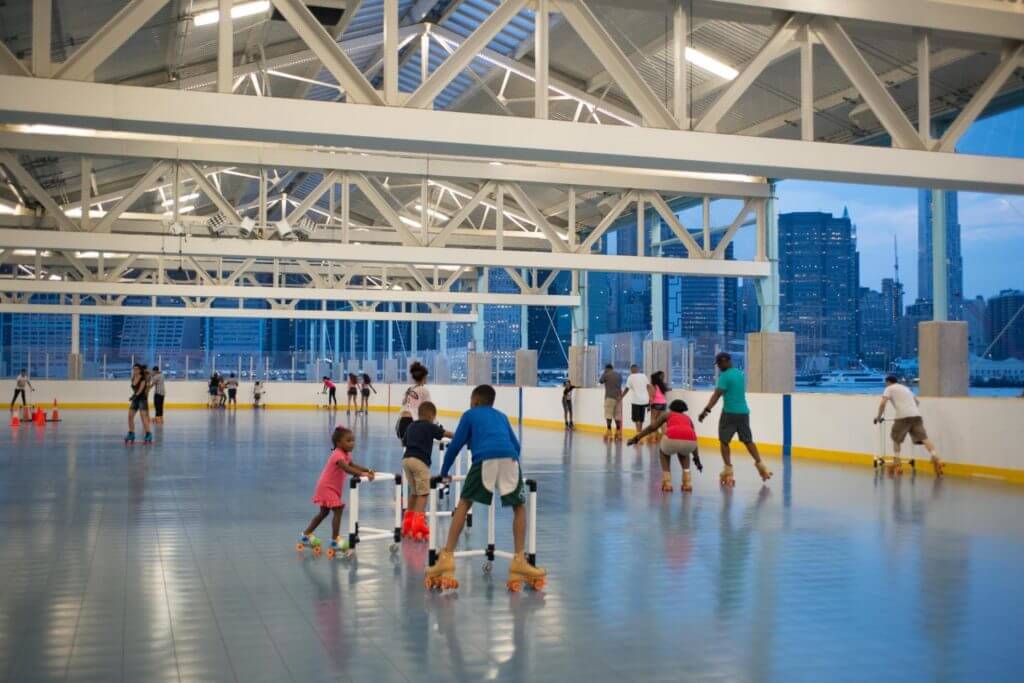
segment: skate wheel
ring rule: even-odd
[[[488,561],[483,564],[483,571],[485,574],[489,574],[492,572],[493,568],[493,563],[489,561]]]
[[[299,541],[296,545],[296,549],[299,553],[303,552],[305,547],[303,543]]]
[[[393,554],[397,553],[399,549],[400,545],[397,543],[393,543],[389,545],[389,552]]]
[[[322,554],[322,549],[318,546],[314,546],[312,550],[312,553],[314,557],[318,557]]]
[[[509,580],[507,584],[507,588],[509,592],[516,593],[521,592],[522,588],[522,581],[518,580]]]
[[[542,591],[546,586],[546,581],[545,577],[540,579],[537,579],[532,582],[531,587],[534,591]]]
[[[327,555],[328,559],[334,559],[336,556],[336,551],[333,549],[328,549],[327,551]]]

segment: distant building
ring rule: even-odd
[[[854,229],[848,213],[845,209],[842,217],[819,212],[796,212],[779,215],[780,328],[796,333],[798,368],[810,357],[827,356],[833,368],[846,365],[857,356],[857,302],[859,286],[859,260]]]
[[[986,301],[981,295],[973,299],[965,301],[963,307],[963,319],[968,323],[968,339],[969,353],[977,355],[983,354],[989,342],[988,327],[988,306]]]
[[[892,278],[884,278],[882,281],[882,295],[886,306],[887,316],[895,330],[898,320],[903,316],[904,308],[904,288],[902,283]]]
[[[547,369],[562,369],[568,367],[567,354],[572,335],[572,311],[566,307],[548,307],[532,306],[528,308],[529,332],[529,348],[538,351],[538,368],[542,370]],[[563,271],[555,280],[548,291],[552,294],[569,294],[571,289],[571,273]],[[548,273],[541,273],[541,277],[545,277]]]
[[[918,324],[923,321],[932,320],[932,305],[930,301],[919,299],[914,304],[907,306],[905,314],[899,319],[897,327],[897,353],[900,358],[916,358],[918,351]]]
[[[1010,358],[1024,359],[1024,292],[1008,289],[1000,292],[1000,294],[988,300],[988,336],[992,349],[987,357],[999,360]]]
[[[958,220],[958,197],[956,192],[945,192],[945,224],[946,250],[948,266],[948,284],[947,297],[949,309],[948,316],[950,320],[961,320],[963,301],[963,268],[961,250],[961,227]],[[930,302],[933,298],[932,259],[933,241],[932,219],[932,190],[920,190],[918,196],[918,298]]]
[[[735,327],[737,335],[744,338],[747,333],[759,332],[761,326],[760,315],[761,311],[757,296],[757,289],[753,280],[746,279],[737,288],[736,323]]]
[[[479,350],[491,353],[499,369],[502,379],[506,380],[514,374],[515,351],[522,347],[521,323],[522,319],[522,307],[515,305],[489,305],[484,307],[484,349]],[[520,289],[504,270],[489,269],[488,291],[495,293],[517,293]]]
[[[891,317],[891,307],[884,294],[869,288],[860,288],[858,311],[858,335],[860,356],[862,361],[871,367],[881,370],[887,370],[894,359],[896,351],[896,328]]]

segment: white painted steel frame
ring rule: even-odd
[[[48,314],[114,315],[140,317],[187,317],[253,319],[326,320],[377,321],[462,323],[473,324],[479,319],[477,314],[353,310],[349,311],[309,310],[284,308],[278,309],[190,307],[110,305],[95,305],[0,303],[0,313]]]

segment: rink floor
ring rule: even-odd
[[[877,479],[869,468],[769,459],[776,476],[763,488],[746,456],[737,457],[737,487],[725,493],[716,484],[721,459],[709,451],[692,495],[662,493],[653,446],[606,445],[597,436],[527,428],[523,434],[525,473],[539,482],[538,563],[550,570],[547,592],[510,595],[504,587],[507,562],[499,560],[488,577],[477,558],[460,562],[458,594],[428,595],[423,587],[426,544],[406,543],[393,558],[384,542],[362,544],[353,562],[296,555],[295,538],[315,511],[309,497],[328,452],[329,427],[346,416],[307,411],[227,414],[172,410],[153,447],[123,447],[124,415],[110,411],[67,411],[61,424],[0,430],[0,681],[389,681],[454,680],[593,681],[1020,681],[1024,657],[1019,641],[1024,619],[1024,488],[978,480],[935,480],[928,469],[902,480]],[[373,414],[356,420],[358,463],[394,472],[401,456],[390,416]],[[363,524],[391,527],[390,486],[363,490]],[[479,507],[467,544],[483,545],[485,510]],[[498,546],[510,544],[510,514],[498,511]]]

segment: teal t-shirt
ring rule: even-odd
[[[746,414],[750,413],[745,397],[745,379],[743,373],[735,368],[730,368],[720,374],[716,387],[723,392],[723,412],[728,413]]]

